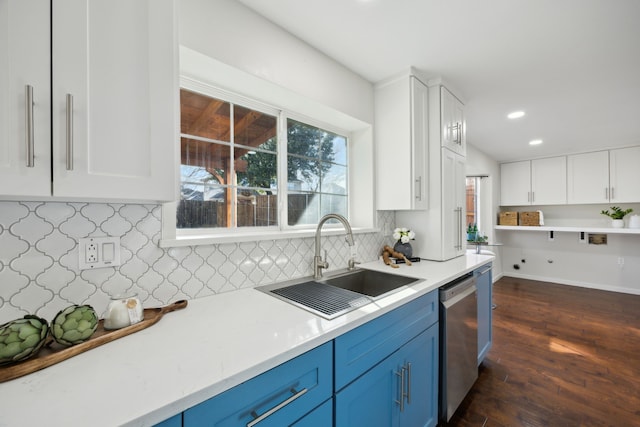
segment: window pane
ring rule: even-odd
[[[287,197],[288,207],[288,225],[318,224],[320,218],[319,213],[320,199],[319,195],[313,193],[295,192],[290,190]]]
[[[321,215],[325,215],[329,213],[336,213],[345,216],[347,216],[348,211],[347,206],[347,197],[339,195],[321,194]]]
[[[330,138],[326,140],[327,148],[321,151],[321,159],[325,161],[329,161],[343,165],[347,165],[347,141],[345,137],[338,135],[329,133]]]
[[[347,195],[347,168],[344,166],[334,165],[326,163],[322,163],[322,167],[324,170],[321,186],[321,192],[324,193],[340,194]]]
[[[315,192],[320,190],[320,174],[319,176],[320,167],[318,161],[296,156],[288,156],[288,186],[294,190],[311,191]]]
[[[237,179],[238,185],[249,187],[257,187],[267,189],[277,189],[277,155],[274,153],[270,153],[259,151],[248,151],[244,149],[236,149],[236,154],[243,153],[235,163],[235,168],[237,175]]]
[[[257,190],[253,189],[239,188],[237,191],[237,204],[236,208],[237,214],[237,227],[273,226],[278,224],[277,197],[277,193],[273,191]]]
[[[183,184],[181,187],[181,199],[179,202],[177,210],[177,228],[184,228],[223,227],[227,226],[226,203],[227,194],[229,190],[225,187],[217,185],[193,184]]]
[[[295,154],[306,157],[316,159],[319,157],[320,148],[323,142],[327,137],[327,133],[315,127],[290,119],[287,120],[287,152],[290,154]]]
[[[180,93],[181,111],[181,133],[216,140],[229,142],[231,133],[230,128],[230,104],[221,100],[213,98],[200,94],[181,89]]]
[[[235,104],[234,109],[234,143],[250,147],[260,147],[272,138],[275,140],[277,128],[277,118],[273,116],[246,108]],[[275,151],[275,144],[270,150]]]
[[[227,172],[229,167],[228,162],[230,155],[230,147],[225,145],[211,143],[185,138],[181,138],[181,180],[190,182],[195,181],[204,182],[215,181],[221,183],[226,183],[227,177]]]

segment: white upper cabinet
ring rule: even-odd
[[[567,156],[567,183],[568,203],[573,204],[606,203],[609,201],[609,151],[594,152],[572,155]]]
[[[440,86],[441,96],[441,145],[451,150],[464,156],[466,155],[466,126],[464,112],[464,104],[444,86]]]
[[[83,0],[54,1],[49,11],[49,1],[0,1],[2,28],[9,28],[0,37],[2,107],[0,118],[2,124],[0,173],[2,173],[1,196],[53,196],[68,199],[101,199],[166,201],[175,199],[176,190],[178,101],[176,8],[174,0],[117,0],[113,1]],[[34,167],[26,168],[28,138],[24,134],[32,121],[24,119],[30,103],[25,103],[25,85],[33,86]],[[16,63],[8,68],[10,59]]]
[[[610,168],[609,166],[610,182],[610,190],[609,194],[611,202],[620,203],[636,203],[640,202],[640,146],[620,149],[610,150],[609,154]]]
[[[531,204],[538,205],[546,205],[567,204],[567,160],[565,156],[531,160]]]
[[[531,205],[546,205],[567,204],[566,182],[567,177],[566,156],[547,158],[501,164],[501,205],[506,206]]]
[[[428,208],[427,181],[428,147],[428,88],[419,80],[410,74],[378,84],[375,89],[375,134],[377,181],[377,209],[382,210],[420,210]]]
[[[175,196],[176,183],[177,117],[177,41],[174,0],[120,0],[107,2],[95,0],[66,0],[53,3],[53,113],[53,169],[54,195],[65,197],[93,197],[122,199],[172,200]]]
[[[530,161],[521,161],[519,162],[503,163],[500,165],[501,175],[501,193],[500,204],[504,206],[511,206],[526,205],[530,204],[531,178],[531,174]]]
[[[51,196],[50,170],[51,157],[50,106],[50,10],[50,0],[1,0],[0,5],[0,76],[0,195],[13,196]]]
[[[640,203],[640,146],[620,149],[588,153],[568,156],[568,191],[569,203]]]

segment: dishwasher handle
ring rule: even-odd
[[[463,291],[454,295],[454,296],[449,299],[445,300],[441,300],[441,304],[447,309],[466,298],[476,293],[477,289],[474,279],[473,285],[467,288]]]

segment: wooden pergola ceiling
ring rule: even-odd
[[[231,138],[230,113],[230,103],[182,89],[180,93],[181,133],[197,136],[219,141],[230,142]],[[276,135],[277,123],[276,117],[261,113],[238,105],[234,105],[234,143],[249,147],[257,148]],[[181,138],[181,155],[182,163],[205,168],[210,171],[214,169],[229,170],[230,151],[228,146],[200,141],[187,138]],[[247,163],[239,159],[251,149],[236,147],[234,153],[235,171],[244,171]]]

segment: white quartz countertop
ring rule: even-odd
[[[476,254],[468,250],[467,255],[444,262],[421,261],[410,266],[402,264],[397,269],[387,266],[380,260],[363,264],[359,267],[419,278],[424,280],[333,320],[326,320],[255,289],[245,289],[190,301],[185,309],[167,314],[154,326],[112,342],[35,373],[0,384],[1,407],[0,412],[0,426],[120,426],[146,426],[153,425],[301,354],[493,260],[493,256]]]

